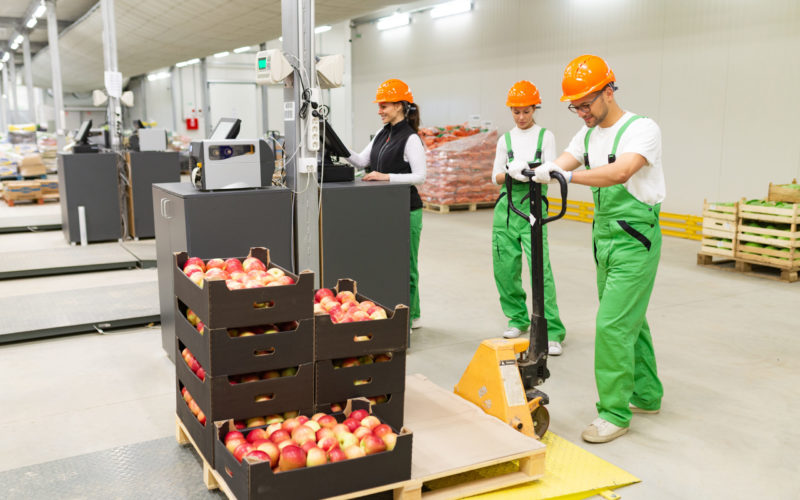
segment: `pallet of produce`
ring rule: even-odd
[[[700,254],[712,256],[734,257],[736,248],[737,238],[738,202],[726,203],[710,203],[705,199],[702,212],[703,224]]]
[[[795,203],[800,203],[800,186],[795,178],[791,183],[782,185],[769,184],[768,201]]]
[[[764,265],[792,271],[800,270],[800,204],[793,204],[760,200],[741,201],[737,234],[738,243],[735,257],[739,260],[750,263]]]

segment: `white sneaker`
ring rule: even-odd
[[[631,409],[632,413],[645,414],[658,414],[660,411],[660,409],[653,410],[649,410],[637,407],[637,406],[631,403],[629,403],[629,408]]]
[[[503,337],[508,339],[515,338],[516,338],[525,333],[527,333],[527,330],[523,331],[518,328],[514,327],[509,327],[508,329],[504,331],[503,336]]]
[[[552,341],[548,341],[548,354],[551,356],[560,356],[563,352],[562,342]]]
[[[583,440],[592,443],[605,443],[613,440],[628,432],[629,427],[620,427],[601,418],[597,418],[582,432],[581,436]]]
[[[421,321],[420,318],[416,318],[411,320],[411,329],[417,329],[422,327]]]

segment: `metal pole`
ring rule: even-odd
[[[15,62],[15,55],[12,51],[9,61],[5,64],[9,67],[9,75],[10,85],[7,91],[9,93],[11,102],[11,119],[13,123],[17,123],[20,121],[19,114],[19,109],[17,95],[16,65]]]
[[[201,112],[203,117],[204,125],[205,138],[210,138],[212,129],[211,122],[209,96],[207,69],[207,59],[205,58],[201,58],[200,67],[201,105]]]
[[[24,72],[28,105],[28,109],[29,121],[32,123],[36,123],[36,113],[34,101],[33,85],[31,65],[31,58],[29,37],[29,33],[25,33],[23,40],[23,50]]]
[[[121,129],[121,107],[119,98],[121,94],[121,75],[119,75],[120,81],[109,86],[108,80],[118,74],[117,50],[114,11],[114,0],[101,0],[101,9],[103,24],[103,47],[106,78],[106,91],[109,96],[107,116],[112,149],[119,150]]]
[[[46,0],[48,28],[48,42],[50,54],[53,96],[54,100],[54,118],[57,137],[57,145],[58,151],[62,151],[65,143],[64,135],[66,126],[65,121],[60,63],[60,57],[58,39],[58,30],[55,4],[55,0]]]
[[[6,65],[3,62],[2,73],[2,88],[0,88],[0,126],[1,124],[0,132],[8,130],[9,119],[8,115],[7,102],[8,76]]]
[[[178,119],[177,115],[176,106],[178,102],[178,94],[177,90],[178,80],[177,76],[178,70],[174,65],[170,69],[170,90],[172,103],[171,107],[172,115],[172,130],[177,133],[178,127]]]
[[[287,184],[295,193],[295,231],[295,250],[297,262],[297,271],[309,269],[315,272],[316,285],[320,285],[320,263],[319,212],[318,200],[319,186],[316,179],[316,153],[308,151],[306,141],[303,133],[306,128],[305,120],[301,119],[298,112],[302,103],[303,86],[316,87],[316,73],[314,69],[314,2],[310,0],[282,0],[281,7],[282,19],[283,49],[291,63],[296,66],[293,76],[293,86],[284,88],[285,159],[285,167],[287,174]],[[310,165],[312,161],[313,167],[311,172],[299,172],[298,165],[305,164]],[[310,108],[306,120],[311,117]]]
[[[262,85],[260,90],[261,92],[261,102],[262,124],[262,136],[266,136],[269,130],[268,100],[268,88],[266,85]],[[259,45],[260,50],[266,50],[267,46],[266,42],[264,42]]]

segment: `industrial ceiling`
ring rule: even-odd
[[[253,45],[274,39],[281,35],[281,0],[114,0],[119,71],[127,78],[172,65],[178,62],[244,46]],[[56,0],[56,10],[60,30],[59,43],[63,91],[78,92],[100,88],[103,83],[102,17],[97,0]],[[315,0],[316,25],[332,24],[388,8],[404,2],[396,0]],[[30,33],[34,86],[47,88],[51,86],[50,54],[47,45],[47,24],[45,16]],[[9,41],[23,27],[32,2],[28,0],[1,0],[0,5],[0,48],[7,50]],[[18,64],[23,60],[21,48],[14,54]]]

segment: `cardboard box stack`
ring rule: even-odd
[[[182,271],[190,257],[184,252],[174,254],[174,269],[176,320],[176,401],[178,417],[207,462],[214,468],[237,498],[317,498],[333,496],[410,479],[412,433],[402,428],[408,317],[408,310],[404,305],[387,312],[387,319],[335,324],[326,315],[314,314],[314,274],[308,270],[295,275],[271,263],[266,248],[252,248],[248,257],[257,257],[268,269],[277,268],[295,280],[293,284],[231,290],[224,279],[202,279],[200,287]],[[330,413],[342,423],[354,408],[364,408],[392,427],[398,438],[394,449],[358,458],[280,472],[273,471],[269,462],[237,460],[225,446],[224,437],[235,429],[247,435],[250,430],[300,414],[309,417],[318,412]],[[342,358],[372,359],[372,364],[347,368],[335,364]],[[336,291],[351,290],[361,302],[369,299],[356,294],[355,282],[341,279]],[[385,396],[385,403],[371,405],[367,398]],[[342,402],[343,409],[331,408],[333,402]]]

